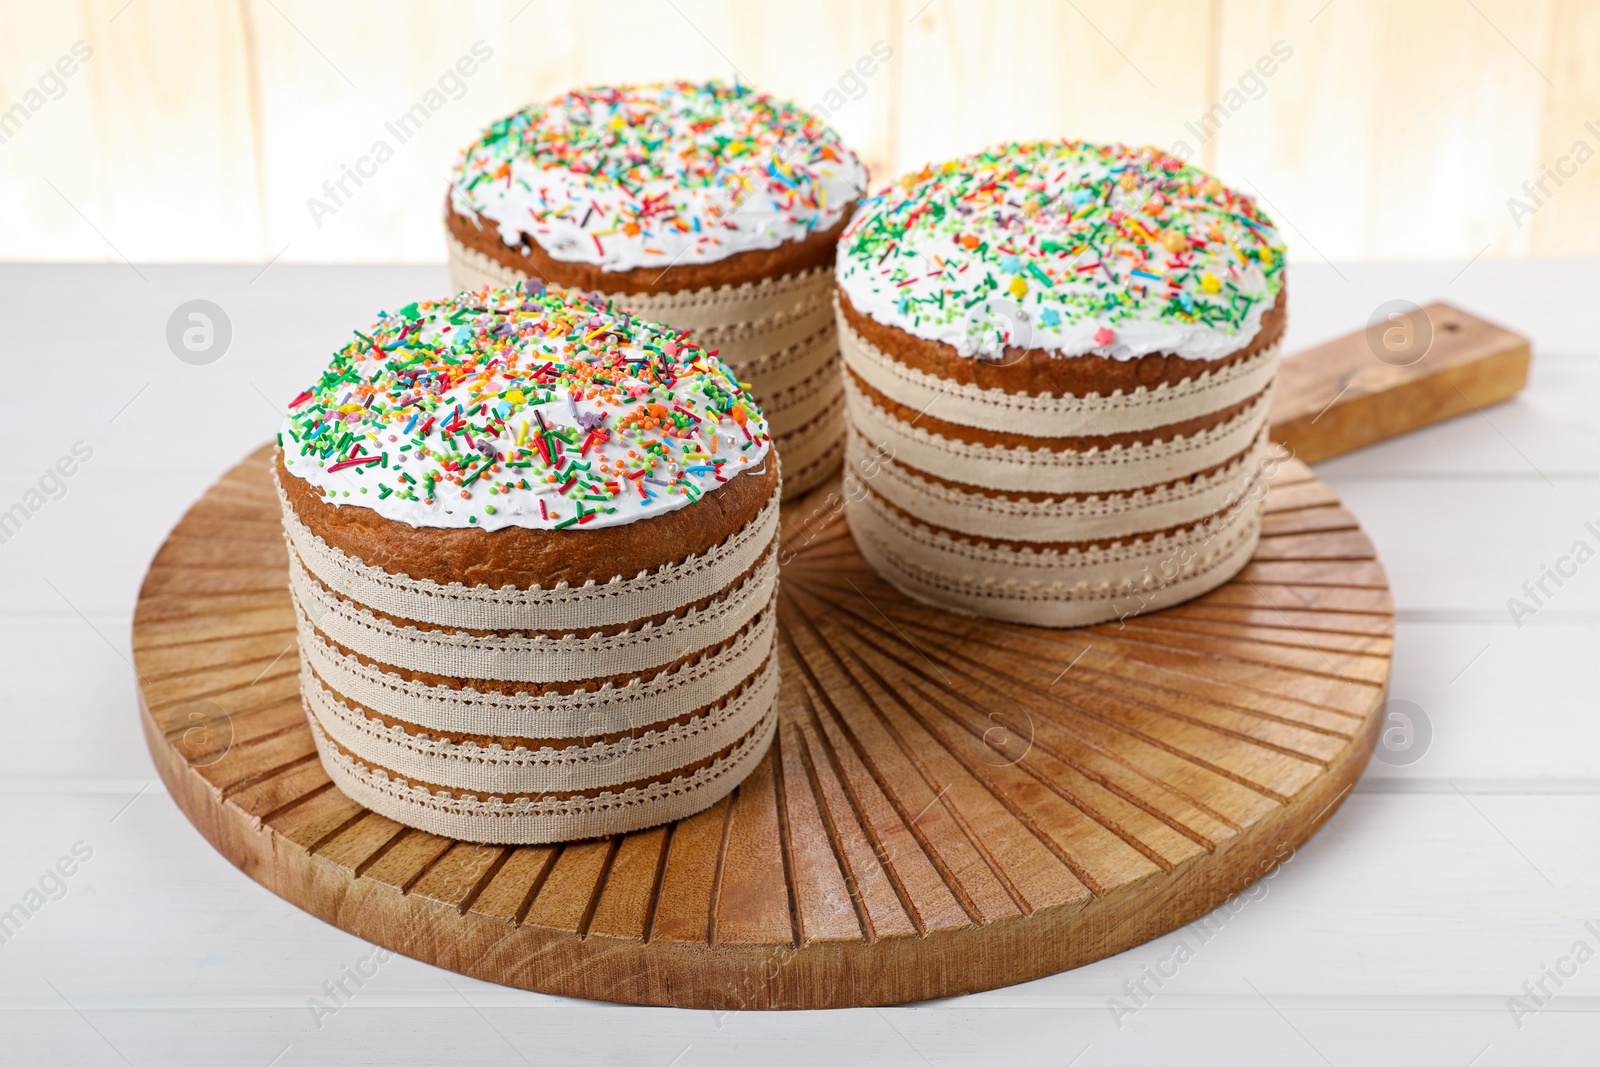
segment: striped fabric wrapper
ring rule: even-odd
[[[1258,542],[1265,475],[1276,458],[1265,429],[1279,356],[1277,345],[1178,383],[1104,395],[1045,395],[1010,393],[938,378],[896,361],[857,333],[840,314],[838,322],[845,375],[849,523],[864,557],[891,584],[918,600],[963,612],[1020,623],[1058,627],[1088,625],[1166,607],[1208,592],[1230,579],[1249,561]],[[967,428],[1008,439],[996,444],[952,436]],[[1184,436],[1167,428],[1198,418],[1215,424]],[[1122,442],[1084,448],[1082,441],[1121,435]]]
[[[279,489],[300,651],[302,698],[324,768],[340,790],[373,810],[409,826],[463,840],[499,844],[535,844],[623,832],[682,818],[725,797],[763,755],[775,731],[777,698],[776,611],[778,504],[776,497],[745,527],[704,555],[605,583],[525,589],[442,585],[371,566],[330,545],[306,527]]]

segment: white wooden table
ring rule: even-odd
[[[1391,695],[1422,708],[1433,734],[1423,758],[1404,766],[1375,761],[1340,813],[1273,878],[1241,900],[1209,941],[1185,930],[1087,968],[1009,989],[899,1009],[731,1015],[575,1001],[496,987],[396,956],[359,986],[347,977],[373,948],[283,903],[217,856],[163,793],[144,749],[128,652],[130,613],[146,564],[178,517],[212,480],[275,430],[274,408],[312,379],[332,349],[377,310],[445,289],[442,267],[0,266],[6,404],[0,434],[0,512],[19,502],[31,512],[0,548],[0,1062],[117,1064],[504,1063],[750,1064],[1003,1062],[1010,1064],[1547,1064],[1593,1062],[1600,1024],[1600,960],[1561,963],[1580,941],[1600,955],[1600,563],[1588,560],[1518,628],[1506,604],[1581,540],[1600,550],[1600,434],[1600,343],[1593,330],[1600,261],[1477,262],[1473,264],[1298,266],[1292,271],[1290,351],[1360,326],[1383,300],[1446,298],[1534,337],[1531,387],[1516,401],[1319,467],[1373,536],[1392,580],[1400,618]],[[195,297],[215,301],[232,321],[232,346],[209,366],[180,362],[164,339],[172,309]],[[94,451],[51,497],[26,494],[80,440]],[[1145,974],[1167,970],[1181,937],[1193,955],[1158,987]],[[1128,982],[1153,992],[1137,1010]]]

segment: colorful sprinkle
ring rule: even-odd
[[[867,186],[867,173],[857,158],[820,119],[790,103],[744,87],[712,81],[591,87],[525,108],[493,124],[463,152],[452,177],[452,206],[459,215],[488,220],[509,247],[520,247],[525,234],[556,259],[598,264],[608,270],[715,261],[748,249],[773,247],[834,226]]]
[[[1119,359],[1163,351],[1200,359],[1222,358],[1247,342],[1283,288],[1284,248],[1273,224],[1251,199],[1159,149],[1065,141],[1007,144],[909,175],[863,204],[840,241],[838,281],[856,310],[921,337],[950,344],[963,355],[995,358],[1008,346],[1020,343],[1069,356],[1099,351]]]
[[[738,470],[758,469],[771,444],[764,417],[725,365],[674,329],[638,319],[599,297],[528,284],[463,293],[446,300],[418,302],[380,320],[337,353],[319,381],[297,398],[281,435],[290,472],[340,499],[372,489],[378,499],[361,502],[388,518],[418,526],[564,529],[578,522],[591,528],[617,525],[685,505],[728,479],[724,459],[706,465],[706,446],[736,453]],[[643,494],[629,484],[642,477],[662,489]]]

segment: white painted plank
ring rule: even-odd
[[[1217,170],[1223,178],[1258,190],[1273,203],[1292,247],[1302,259],[1407,258],[1422,243],[1436,256],[1465,259],[1488,247],[1500,254],[1529,252],[1528,231],[1516,229],[1503,204],[1539,168],[1539,128],[1515,116],[1540,113],[1551,80],[1525,56],[1541,52],[1550,30],[1552,4],[1482,0],[1471,8],[1439,1],[1398,5],[1362,0],[1333,5],[1312,1],[1292,4],[1229,4],[1219,45],[1221,79],[1232,82],[1260,53],[1262,40],[1284,39],[1296,52],[1261,97],[1236,111],[1218,135]]]
[[[393,309],[446,286],[443,266],[338,268],[278,265],[269,266],[141,266],[148,282],[125,266],[0,265],[0,321],[7,323],[8,379],[14,390],[33,399],[14,413],[0,469],[34,477],[80,437],[97,449],[85,473],[143,474],[154,469],[217,473],[268,438],[278,423],[272,404],[283,404],[325,367],[329,355],[384,308]],[[197,298],[217,303],[231,323],[231,346],[215,362],[198,367],[180,361],[167,344],[167,321],[180,306]]]
[[[1474,613],[1474,617],[1509,620],[1507,598],[1524,596],[1523,583],[1540,579],[1542,566],[1556,566],[1583,539],[1592,552],[1600,553],[1600,535],[1585,528],[1591,522],[1600,531],[1600,486],[1593,477],[1499,479],[1458,477],[1409,480],[1338,479],[1331,484],[1371,537],[1388,572],[1398,610],[1403,613]],[[1559,588],[1547,580],[1540,615],[1593,617],[1600,609],[1600,566],[1591,561],[1587,566],[1563,565],[1576,573]]]
[[[1230,1046],[1236,1058],[1317,1063],[1259,992],[1333,1062],[1412,1062],[1381,1058],[1386,1041],[1451,1053],[1437,1062],[1465,1062],[1487,1043],[1504,1046],[1502,1063],[1567,1052],[1581,1034],[1594,1035],[1600,968],[1583,969],[1519,1033],[1504,1002],[1580,939],[1600,943],[1582,924],[1598,915],[1589,888],[1600,873],[1600,843],[1569,831],[1600,817],[1600,797],[1359,795],[1278,873],[1207,930],[1180,931],[1102,963],[1021,986],[907,1009],[802,1015],[745,1013],[720,1021],[711,1013],[617,1007],[497,989],[398,958],[319,1032],[304,1001],[368,948],[265,893],[211,852],[164,797],[146,795],[112,824],[123,797],[0,797],[1,835],[11,875],[3,892],[15,897],[75,841],[88,841],[95,854],[0,953],[0,1009],[22,1033],[77,1042],[67,1023],[83,1025],[45,983],[52,983],[132,1061],[205,1062],[226,1048],[261,1063],[291,1042],[305,1062],[328,1062],[365,1040],[364,1052],[420,1061],[453,1021],[470,1049],[499,1058],[484,1042],[500,1031],[526,1053],[582,1049],[622,1062],[669,1058],[688,1043],[706,1063],[740,1054],[768,1063],[808,1036],[836,1054],[871,1062],[900,1055],[897,1037],[934,1062],[955,1062],[986,1049],[1008,1061],[1064,1063],[1086,1043],[1099,1047],[1108,1062],[1169,1062],[1201,1025],[1200,1062],[1224,1062],[1229,1032],[1250,1030],[1252,1044]],[[1115,1025],[1109,998],[1136,1008],[1124,986],[1160,964],[1170,977],[1121,1029]],[[492,1018],[494,1027],[466,1025],[462,997]],[[1193,954],[1173,975],[1167,963],[1182,938]],[[178,1014],[199,1014],[218,1025],[181,1029]],[[402,1034],[383,1034],[383,1025],[405,1015],[415,1018]],[[1443,1012],[1452,1016],[1449,1028],[1430,1025]]]
[[[420,1010],[397,1007],[351,1008],[320,1032],[300,1033],[296,1009],[207,1008],[201,1024],[182,1011],[159,1015],[120,1010],[90,1011],[88,1017],[136,1063],[266,1063],[281,1053],[281,1067],[359,1063],[566,1064],[668,1064],[678,1055],[677,1067],[746,1067],[753,1062],[780,1067],[813,1067],[817,1063],[925,1067],[931,1064],[1007,1063],[1026,1067],[1113,1064],[1135,1067],[1236,1067],[1241,1064],[1305,1067],[1351,1064],[1498,1067],[1509,1064],[1575,1065],[1590,1062],[1596,1030],[1591,1008],[1550,1008],[1516,1032],[1499,1004],[1474,1011],[1385,999],[1384,1005],[1358,1009],[1305,1005],[1293,998],[1271,997],[1270,1007],[1243,986],[1239,995],[1220,999],[1194,998],[1149,1009],[1120,1032],[1109,1027],[1103,1005],[1045,1003],[1007,1010],[899,1010],[781,1014],[754,1019],[734,1018],[723,1031],[686,1013],[633,1009],[630,1014],[601,1018],[579,1007],[553,1021],[546,1012],[440,1003]],[[87,1023],[63,1006],[58,1012],[0,1012],[0,1023],[23,1061],[121,1065],[125,1063]]]
[[[1503,259],[1486,255],[1478,259],[1325,265],[1314,261],[1293,263],[1289,269],[1290,312],[1285,351],[1291,353],[1341,334],[1363,329],[1376,309],[1386,301],[1404,298],[1420,306],[1443,299],[1533,338],[1535,360],[1579,356],[1593,359],[1600,351],[1600,342],[1582,309],[1585,294],[1600,286],[1600,258],[1562,259]]]
[[[0,729],[9,740],[0,757],[0,783],[49,779],[149,780],[154,777],[139,725],[135,675],[127,656],[127,623],[121,619],[95,622],[115,647],[109,646],[82,619],[75,617],[52,622],[35,619],[25,624],[0,624],[0,675],[6,679],[6,699],[0,703]],[[9,864],[0,858],[0,872],[10,872]]]
[[[1317,473],[1336,487],[1353,480],[1471,475],[1539,480],[1540,476],[1593,479],[1600,474],[1600,359],[1535,359],[1526,391],[1506,402],[1475,412],[1317,464]]]
[[[1411,716],[1420,708],[1429,738],[1418,750],[1406,736],[1404,721],[1394,720],[1388,748],[1369,764],[1361,789],[1424,789],[1447,793],[1452,791],[1566,789],[1600,792],[1600,662],[1593,653],[1600,644],[1600,623],[1534,623],[1520,630],[1505,621],[1489,623],[1400,623],[1397,632],[1389,698],[1406,703],[1394,709]]]
[[[131,473],[148,470],[151,447],[166,465],[211,472],[266,437],[275,424],[270,400],[292,394],[356,325],[369,321],[380,307],[394,307],[447,284],[439,267],[297,267],[280,264],[263,271],[258,267],[144,267],[148,284],[127,267],[49,267],[0,265],[0,316],[11,325],[10,348],[30,356],[8,367],[15,388],[65,402],[27,405],[15,415],[16,444],[0,457],[0,470],[39,471],[77,438],[106,443],[93,467]],[[1474,416],[1391,443],[1325,467],[1331,477],[1368,474],[1533,473],[1515,449],[1551,475],[1594,471],[1600,347],[1555,293],[1600,284],[1600,260],[1582,263],[1474,264],[1451,289],[1443,267],[1342,267],[1347,282],[1327,268],[1297,267],[1291,285],[1290,352],[1360,326],[1380,302],[1398,296],[1424,303],[1441,293],[1535,337],[1534,379],[1525,397],[1489,412],[1490,426]],[[208,299],[221,306],[233,325],[232,348],[217,362],[203,368],[184,365],[166,347],[166,320],[179,305],[191,299]],[[57,371],[62,360],[95,367],[64,389]]]

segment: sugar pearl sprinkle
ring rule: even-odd
[[[763,471],[771,445],[765,418],[724,364],[673,328],[639,320],[599,297],[527,283],[412,304],[386,315],[337,352],[319,380],[292,400],[279,440],[289,471],[325,491],[332,504],[364,506],[411,526],[558,529],[611,527],[686,506],[741,473]]]
[[[463,153],[452,177],[452,205],[458,214],[488,219],[508,247],[520,247],[526,235],[556,260],[597,264],[607,270],[712,262],[744,250],[774,247],[835,225],[866,186],[868,175],[858,159],[823,122],[792,104],[739,85],[679,82],[590,88],[525,108],[489,126]]]
[[[1283,285],[1284,246],[1274,225],[1250,198],[1159,149],[1065,141],[1007,144],[903,177],[880,196],[864,202],[839,244],[838,281],[858,311],[923,338],[952,344],[962,355],[996,359],[1008,345],[1041,348],[1062,355],[1098,354],[1126,360],[1157,351],[1198,359],[1219,359],[1249,342]]]

